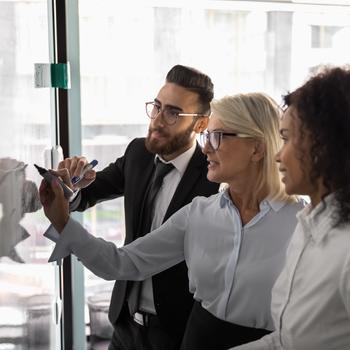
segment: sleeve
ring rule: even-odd
[[[256,341],[245,344],[229,349],[230,350],[282,350],[282,346],[280,345],[279,338],[279,333],[276,331],[271,333]]]
[[[190,204],[181,209],[170,218],[160,227],[156,230],[144,236],[121,248],[117,248],[112,242],[108,242],[100,238],[97,238],[90,234],[80,224],[71,218],[57,240],[57,235],[52,233],[46,236],[56,242],[53,252],[49,259],[50,262],[59,260],[72,253],[90,270],[98,276],[107,280],[143,280],[172,266],[184,260],[184,244],[188,223]]]
[[[114,199],[124,195],[125,176],[124,172],[126,160],[128,159],[129,152],[131,154],[132,150],[140,139],[134,139],[128,146],[123,156],[119,158],[113,163],[111,163],[101,171],[97,172],[95,181],[87,187],[80,190],[76,197],[72,201],[70,204],[70,211],[83,211],[102,201]]]

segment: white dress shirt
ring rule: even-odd
[[[174,167],[164,178],[161,187],[156,196],[154,203],[154,212],[152,221],[151,230],[158,228],[162,223],[170,203],[185,171],[189,162],[195,151],[196,147],[196,143],[194,143],[192,147],[180,155],[169,162],[167,162],[158,155],[156,156],[165,164],[171,163]],[[149,313],[156,314],[156,311],[154,303],[152,278],[151,277],[143,281],[140,295],[139,308],[141,311],[145,311]]]
[[[260,203],[260,211],[250,222],[243,226],[237,209],[233,204],[226,190],[208,198],[196,197],[192,202],[181,209],[156,230],[119,249],[111,242],[92,236],[78,223],[70,218],[59,238],[49,261],[54,261],[73,253],[81,260],[83,264],[97,275],[108,280],[143,280],[184,260],[188,266],[189,282],[189,289],[204,308],[220,319],[245,326],[273,330],[273,325],[270,311],[271,289],[284,263],[286,248],[296,224],[296,214],[304,205],[300,203],[287,204],[282,202],[265,200]]]
[[[310,205],[297,215],[299,221],[287,252],[287,259],[286,264],[275,284],[272,294],[272,313],[276,331],[258,341],[234,348],[236,350],[329,350],[350,350],[350,223],[334,228],[333,223],[335,208],[333,196],[331,195],[326,198],[326,207],[324,211],[322,202],[312,210]]]

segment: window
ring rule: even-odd
[[[167,71],[174,65],[179,63],[195,67],[210,75],[214,83],[216,97],[240,92],[255,91],[264,91],[280,101],[281,95],[301,84],[318,65],[326,63],[342,64],[350,61],[350,50],[343,49],[350,40],[350,6],[315,6],[276,2],[248,1],[123,1],[104,1],[103,6],[96,0],[85,0],[80,2],[80,35],[83,154],[91,160],[98,159],[100,169],[120,156],[131,139],[146,135],[148,120],[144,108],[144,102],[152,100],[162,85]],[[100,204],[86,212],[84,218],[85,224],[94,234],[113,241],[118,245],[123,245],[124,220],[123,215],[123,198]],[[97,293],[110,291],[113,284],[101,280],[87,272],[86,277],[86,294],[88,299]],[[108,309],[108,296],[104,307]]]
[[[51,128],[50,89],[34,89],[33,69],[35,63],[49,62],[48,8],[45,0],[22,0],[4,1],[0,0],[0,117],[1,121],[0,136],[0,348],[17,350],[26,349],[56,349],[60,339],[59,322],[55,322],[55,305],[59,306],[58,288],[56,283],[57,267],[47,263],[52,247],[49,241],[42,236],[49,224],[38,202],[37,188],[42,180],[32,164],[36,163],[43,166],[50,166],[49,162],[45,162],[45,150],[51,148]]]

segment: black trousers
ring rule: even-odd
[[[204,309],[199,302],[195,302],[187,324],[185,333],[181,347],[181,350],[223,350],[259,339],[270,332],[266,330],[246,327],[233,324],[219,319]]]
[[[118,319],[118,321],[114,326],[114,332],[108,350],[178,350],[181,340],[175,339],[165,331],[157,316],[150,317],[148,325],[144,326],[140,325],[134,321],[129,312],[127,305],[124,305],[121,314]]]

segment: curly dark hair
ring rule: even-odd
[[[309,131],[312,135],[310,151],[311,163],[311,181],[322,178],[327,191],[324,197],[328,194],[334,192],[337,205],[335,226],[345,223],[350,222],[350,67],[323,67],[322,71],[309,79],[305,84],[294,91],[284,96],[284,102],[287,107],[292,106],[296,111],[301,123],[301,132]]]

